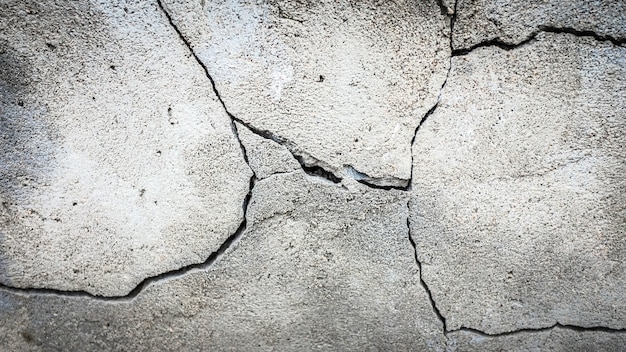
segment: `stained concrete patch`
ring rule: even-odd
[[[82,290],[99,295],[124,295],[146,277],[205,260],[241,224],[243,213],[242,204],[248,189],[251,172],[244,161],[240,147],[231,130],[230,120],[214,95],[209,80],[155,3],[116,1],[104,3],[82,1],[65,2],[4,1],[0,9],[0,87],[1,101],[0,134],[0,283],[11,286]]]
[[[529,351],[564,352],[568,351],[603,352],[613,352],[624,351],[626,347],[626,332],[584,331],[569,328],[555,327],[556,328],[540,331],[526,331],[504,336],[487,336],[473,332],[465,331],[454,332],[447,335],[448,351],[452,352],[491,351]]]
[[[300,169],[300,165],[287,149],[278,143],[255,134],[246,127],[236,122],[239,138],[246,150],[249,165],[255,174],[256,178],[260,179],[264,179],[274,174],[290,172]]]
[[[626,1],[620,0],[608,0],[604,1],[590,0],[570,0],[566,1],[556,0],[528,1],[520,0],[458,0],[453,37],[453,49],[466,49],[483,42],[494,40],[509,44],[516,44],[526,39],[532,34],[545,27],[572,30],[583,32],[590,32],[602,37],[609,37],[623,42],[626,41]]]
[[[437,319],[420,284],[413,249],[408,240],[406,195],[398,191],[372,190],[360,185],[360,190],[348,191],[337,185],[319,182],[301,172],[272,176],[256,183],[248,211],[248,227],[235,247],[210,269],[152,285],[132,301],[106,302],[92,299],[34,295],[27,297],[0,290],[0,317],[14,316],[15,324],[0,324],[2,347],[21,350],[33,346],[33,350],[130,350],[137,351],[168,350],[357,350],[441,351],[446,347],[441,324]]]
[[[235,117],[260,129],[270,131],[283,138],[292,150],[303,157],[309,166],[322,166],[341,178],[351,167],[361,173],[368,182],[379,185],[405,186],[410,178],[411,164],[410,143],[421,118],[435,103],[449,66],[449,21],[435,1],[398,1],[388,2],[366,1],[269,1],[263,2],[242,0],[190,1],[165,0],[164,6],[179,29],[208,69],[227,108]]]
[[[626,178],[626,136],[623,132],[626,125],[626,49],[607,42],[566,34],[545,34],[532,42],[510,51],[494,47],[478,48],[467,55],[453,58],[452,69],[439,106],[420,128],[414,144],[414,179],[411,206],[411,228],[425,279],[450,330],[467,327],[497,334],[523,328],[542,328],[559,323],[585,327],[598,326],[626,328],[626,305],[623,295],[626,284]]]

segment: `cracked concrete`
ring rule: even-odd
[[[506,2],[483,0],[443,0],[418,3],[175,0],[101,3],[85,0],[41,3],[10,1],[0,4],[0,126],[2,154],[0,158],[0,350],[250,350],[625,351],[626,333],[623,296],[626,213],[625,87],[624,2]],[[135,201],[151,197],[168,198],[160,212]],[[69,211],[65,201],[86,196],[83,212]],[[151,246],[136,247],[137,240],[152,238]]]
[[[216,98],[210,94],[212,87],[155,4],[117,1],[105,4],[61,1],[45,4],[34,1],[5,1],[2,5],[1,37],[3,61],[10,65],[2,74],[2,125],[0,186],[0,283],[11,286],[84,291],[97,295],[125,295],[146,277],[203,261],[235,231],[242,221],[242,202],[247,192],[250,174],[230,128],[230,122]]]
[[[303,157],[306,166],[320,166],[340,178],[349,177],[350,168],[355,170],[370,183],[380,186],[405,187],[410,177],[411,163],[410,141],[421,116],[433,106],[449,65],[449,18],[441,14],[437,2],[360,2],[340,1],[306,2],[276,1],[187,1],[165,0],[164,6],[178,27],[212,75],[217,89],[230,112],[237,118],[258,129],[269,131],[284,140],[287,147],[295,154]]]
[[[414,179],[411,207],[411,229],[424,277],[450,329],[468,327],[491,333],[549,326],[557,322],[578,326],[624,328],[626,323],[623,289],[626,285],[624,236],[626,200],[626,185],[622,176],[626,169],[624,97],[626,70],[624,60],[626,49],[587,37],[546,33],[525,45],[509,51],[496,47],[481,47],[466,55],[453,58],[452,70],[437,109],[423,125],[415,142]]]
[[[591,34],[623,43],[626,39],[626,2],[622,0],[609,1],[581,0],[562,1],[556,0],[528,1],[478,0],[458,0],[456,28],[453,34],[453,46],[455,50],[467,49],[480,43],[495,40],[499,42],[511,45],[518,43],[540,30],[547,28],[558,28]]]
[[[327,350],[331,349],[402,350],[444,350],[445,342],[439,323],[433,315],[425,293],[419,283],[419,274],[406,236],[407,198],[403,192],[374,190],[356,183],[351,191],[307,176],[301,170],[286,174],[274,175],[255,183],[247,215],[248,229],[223,259],[207,270],[153,284],[132,300],[115,303],[77,297],[61,297],[53,295],[26,295],[0,291],[0,316],[20,316],[14,323],[0,325],[0,345],[11,346],[17,350],[138,350],[261,350]]]

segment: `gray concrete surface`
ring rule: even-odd
[[[523,328],[540,328],[559,323],[580,326],[603,326],[619,329],[626,328],[626,302],[623,295],[626,284],[626,177],[626,98],[626,48],[586,37],[549,33],[526,45],[510,51],[495,47],[478,48],[467,55],[453,58],[451,72],[438,107],[419,130],[414,145],[414,177],[411,207],[411,230],[418,249],[418,258],[423,264],[424,277],[450,329],[468,327],[491,333],[507,332]]]
[[[69,2],[5,1],[1,3],[0,42],[2,53],[0,149],[0,282],[12,286],[80,290],[100,295],[125,295],[146,277],[205,260],[240,224],[243,218],[242,206],[251,174],[231,129],[230,120],[212,92],[212,88],[202,69],[190,56],[188,48],[181,42],[156,4],[148,2]]]
[[[261,350],[378,351],[626,351],[625,267],[626,195],[626,57],[624,1],[366,1],[214,0],[70,1],[0,0],[0,351],[257,351]]]
[[[499,336],[490,336],[468,331],[461,331],[448,334],[448,351],[452,352],[471,351],[539,351],[558,352],[581,351],[590,352],[611,352],[624,351],[626,347],[626,334],[621,334],[605,331],[586,331],[558,326],[554,328],[538,331],[525,331],[514,334]]]
[[[457,13],[453,36],[453,49],[466,49],[484,42],[495,40],[507,44],[518,44],[543,29],[562,31],[570,31],[583,32],[606,38],[610,38],[622,43],[626,42],[626,1],[620,0],[533,0],[529,1],[521,0],[459,0],[456,4]]]
[[[236,123],[239,138],[245,149],[250,167],[254,171],[256,179],[264,179],[274,174],[285,173],[294,171],[301,168],[299,164],[289,151],[288,149],[278,143],[255,134],[242,124]]]
[[[436,2],[316,1],[188,1],[166,0],[164,6],[170,12],[174,22],[211,73],[221,97],[233,115],[259,129],[269,131],[286,140],[290,149],[304,158],[308,165],[324,167],[339,177],[345,176],[349,166],[362,173],[369,182],[381,185],[406,186],[410,177],[411,154],[410,145],[414,132],[421,118],[435,103],[449,64],[449,19],[441,13]]]
[[[12,324],[0,324],[0,344],[24,351],[69,350],[93,351],[114,350],[143,351],[166,350],[397,350],[401,351],[443,350],[445,343],[441,325],[428,302],[426,291],[421,286],[412,248],[407,236],[407,196],[399,191],[372,190],[360,184],[353,191],[312,177],[300,172],[271,176],[255,185],[248,212],[248,228],[237,243],[211,269],[151,285],[132,300],[105,302],[84,297],[30,296],[0,292],[0,316],[17,316]]]

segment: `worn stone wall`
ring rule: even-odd
[[[535,351],[626,351],[626,1],[490,0],[311,1],[291,0],[0,0],[0,351],[258,351],[262,350]]]

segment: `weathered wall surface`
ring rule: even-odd
[[[626,351],[626,2],[622,1],[503,1],[493,0],[347,1],[227,0],[64,1],[2,0],[0,6],[0,351],[309,350],[506,351]]]

